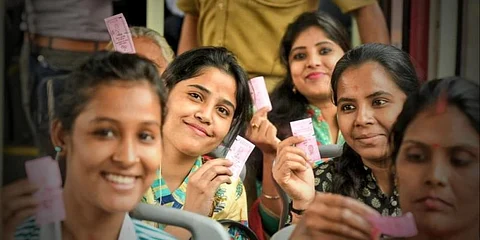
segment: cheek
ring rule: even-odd
[[[414,192],[413,194],[412,190],[417,191],[415,190],[421,189],[421,180],[418,178],[422,175],[417,167],[412,167],[403,161],[398,161],[396,165],[396,176],[397,186],[399,193],[400,199],[400,203],[402,207],[408,207],[413,197]]]
[[[479,168],[478,164],[474,165],[463,171],[459,171],[454,178],[449,181],[452,187],[454,193],[459,201],[463,201],[458,205],[464,205],[471,209],[473,207],[476,211],[478,215],[479,207],[478,203],[479,195],[479,190],[478,192],[479,186]]]
[[[302,64],[299,62],[294,62],[290,64],[290,70],[292,77],[294,81],[294,83],[299,80],[300,77],[301,79],[301,75],[303,71],[303,69]]]
[[[353,113],[349,114],[346,114],[338,113],[337,121],[339,126],[339,128],[342,134],[345,138],[350,138],[351,136],[352,124],[354,116]]]
[[[223,140],[228,133],[230,129],[233,119],[226,119],[218,117],[220,118],[217,120],[218,124],[216,124],[216,128],[217,136]]]

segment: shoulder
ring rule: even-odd
[[[164,231],[157,228],[155,228],[140,221],[135,219],[131,219],[134,224],[136,235],[137,235],[137,239],[142,240],[148,240],[159,239],[166,240],[175,239],[173,236]]]
[[[18,227],[17,228],[15,232],[14,239],[17,240],[27,239],[32,240],[39,239],[40,228],[36,225],[35,219],[34,217],[30,217],[25,221]]]

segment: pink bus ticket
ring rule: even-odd
[[[309,158],[310,162],[320,161],[321,157],[320,153],[316,139],[312,122],[312,118],[301,119],[303,120],[292,121],[290,124],[293,136],[300,136],[305,138],[306,140],[296,145],[296,146],[304,151]]]
[[[255,108],[257,111],[262,108],[267,107],[269,112],[272,108],[267,88],[265,82],[264,77],[260,76],[256,77],[249,80],[249,85],[250,91]]]
[[[61,188],[62,184],[62,181],[59,167],[58,162],[54,160],[50,156],[44,157],[32,160],[26,161],[25,165],[27,176],[30,182],[36,184],[39,188],[56,187]]]
[[[416,236],[418,232],[413,214],[409,212],[404,215],[399,217],[381,216],[374,217],[370,217],[369,220],[373,226],[377,229],[383,234],[392,237],[400,238],[407,237],[411,237]]]
[[[39,203],[35,218],[38,225],[42,225],[54,222],[59,222],[65,219],[65,212],[62,191],[62,181],[58,162],[50,157],[45,157],[36,159],[25,162],[25,165],[27,176],[30,182],[38,186],[39,190],[33,194],[34,197]]]
[[[121,13],[104,19],[106,25],[116,51],[124,53],[136,53],[134,46],[131,33],[127,23],[123,14]]]
[[[251,143],[247,140],[241,136],[237,136],[234,142],[227,153],[226,157],[225,158],[233,162],[233,164],[230,168],[233,174],[232,177],[235,181],[238,178],[244,166],[244,165],[255,146],[255,145]]]

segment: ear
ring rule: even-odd
[[[56,146],[63,148],[61,154],[64,155],[67,148],[67,139],[68,135],[61,122],[57,119],[56,119],[52,121],[50,133],[51,140],[53,144],[56,148]]]

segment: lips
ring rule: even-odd
[[[430,211],[440,211],[446,208],[453,208],[453,204],[441,198],[434,196],[427,196],[421,198],[414,202],[419,203],[427,210]]]
[[[213,135],[209,133],[208,133],[206,129],[196,124],[192,123],[185,122],[185,124],[193,130],[197,135],[205,137],[210,137]]]
[[[356,140],[356,141],[362,143],[360,144],[369,145],[375,145],[379,139],[380,140],[384,135],[382,134],[363,134],[365,135],[360,135],[353,138]]]
[[[375,133],[371,134],[362,134],[356,137],[355,138],[355,139],[360,140],[365,139],[369,139],[377,137],[382,135],[383,134],[378,134]]]
[[[134,188],[135,184],[135,180],[136,181],[138,177],[134,175],[130,175],[113,173],[107,173],[105,172],[101,174],[105,180],[112,185],[114,189],[119,190],[128,190]]]
[[[310,79],[314,80],[319,78],[327,74],[320,72],[312,72],[308,74],[307,74],[306,78],[309,79]]]

